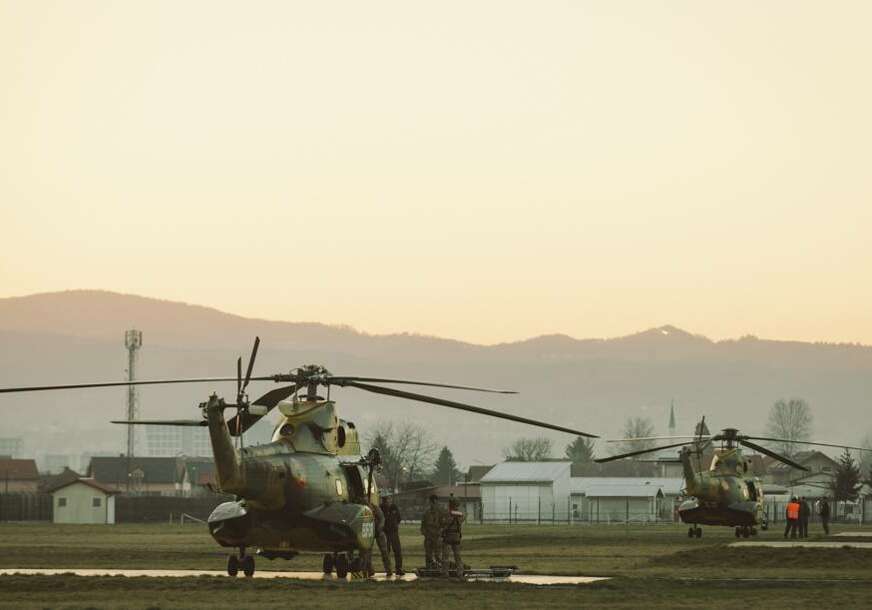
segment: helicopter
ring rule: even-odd
[[[515,395],[510,391],[411,380],[334,375],[321,365],[305,365],[289,372],[263,376],[251,376],[260,341],[257,336],[243,378],[241,357],[237,360],[236,377],[171,379],[0,388],[0,393],[122,386],[236,381],[236,401],[230,404],[214,393],[201,405],[198,419],[148,420],[116,420],[111,423],[132,425],[192,426],[208,428],[216,469],[218,491],[234,495],[237,499],[219,504],[207,518],[207,527],[217,544],[235,551],[228,555],[227,574],[236,577],[240,570],[249,578],[255,571],[254,552],[268,559],[291,559],[302,551],[323,553],[323,573],[341,577],[361,572],[374,541],[375,521],[371,506],[379,501],[379,491],[373,475],[380,465],[380,456],[375,449],[362,456],[358,431],[353,422],[340,418],[330,394],[331,387],[350,388],[449,408],[587,437],[598,437],[582,431],[462,403],[374,384],[401,384]],[[242,446],[243,433],[275,409],[280,414],[270,443],[254,446]],[[287,384],[250,401],[246,392],[250,381],[270,381]],[[319,387],[326,387],[326,399],[318,395]],[[224,411],[236,410],[231,419],[225,419]],[[240,441],[238,448],[234,446],[234,436]]]
[[[752,473],[751,461],[742,454],[743,446],[763,454],[799,470],[808,471],[806,467],[790,459],[752,441],[781,442],[855,449],[862,448],[836,444],[782,439],[741,434],[737,428],[725,428],[718,434],[710,435],[704,418],[696,425],[696,435],[690,436],[651,437],[618,440],[609,442],[646,442],[671,439],[692,439],[687,441],[624,453],[594,460],[599,463],[680,447],[679,456],[685,482],[683,493],[687,498],[678,506],[678,513],[682,522],[689,524],[688,538],[702,537],[701,525],[709,525],[735,527],[735,536],[745,538],[758,535],[757,527],[768,530],[768,519],[764,509],[764,493],[762,481]],[[703,468],[702,456],[706,448],[713,442],[720,442],[720,447],[715,449],[707,470]]]

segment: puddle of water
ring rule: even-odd
[[[734,542],[728,545],[734,547],[757,547],[780,548],[793,548],[797,547],[812,548],[841,548],[846,547],[867,549],[872,548],[872,542],[860,542],[838,541],[829,542],[823,541],[816,541],[812,542],[788,540],[786,541],[756,542]]]
[[[868,531],[864,531],[860,532],[845,532],[834,535],[834,537],[839,537],[864,538],[868,537],[872,538],[872,532]]]
[[[80,576],[114,576],[137,577],[177,577],[210,576],[228,577],[224,571],[178,570],[77,569],[6,568],[0,570],[0,575],[22,574],[27,575],[49,575],[72,574]],[[554,575],[513,575],[504,579],[483,578],[478,580],[529,584],[545,586],[549,585],[586,584],[607,579],[606,577],[560,576]],[[334,575],[328,576],[315,572],[256,571],[254,578],[290,578],[308,580],[338,580]],[[402,576],[388,577],[378,573],[373,580],[380,581],[400,581],[409,582],[417,579],[416,575],[410,574]]]

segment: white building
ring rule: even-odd
[[[569,510],[570,474],[570,461],[551,461],[547,462],[506,462],[495,465],[480,481],[482,509],[483,521],[564,521],[568,519]]]
[[[52,496],[54,523],[97,524],[115,524],[115,492],[90,478],[77,477],[63,478],[47,490]]]
[[[570,483],[572,521],[597,522],[638,522],[671,521],[676,519],[675,506],[684,484],[684,480],[680,478],[640,477],[573,477]]]

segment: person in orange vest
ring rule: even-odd
[[[791,538],[797,538],[797,534],[800,514],[800,504],[796,497],[792,497],[786,508],[786,526],[784,534],[784,538],[787,538],[789,533]]]

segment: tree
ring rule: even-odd
[[[506,461],[518,461],[523,462],[542,461],[552,459],[552,440],[542,437],[536,438],[519,438],[510,446],[503,450]]]
[[[572,443],[568,444],[565,450],[565,456],[574,463],[588,463],[593,461],[594,457],[594,447],[595,445],[594,440],[586,437],[578,436]]]
[[[835,501],[856,500],[859,494],[859,490],[861,486],[861,476],[860,469],[847,449],[839,459],[831,485],[831,490]]]
[[[431,470],[438,445],[432,442],[428,432],[423,426],[412,423],[405,423],[397,427],[391,422],[380,421],[374,426],[367,438],[369,447],[379,449],[382,462],[382,473],[387,479],[390,486],[398,487],[400,483],[413,480]]]
[[[447,446],[443,446],[435,462],[433,471],[431,478],[433,483],[439,485],[456,485],[461,478],[461,474],[458,469],[452,453]]]
[[[624,424],[623,433],[623,438],[628,439],[636,439],[650,437],[654,435],[654,426],[650,418],[644,417],[628,417]],[[625,453],[652,448],[655,446],[655,442],[650,440],[643,441],[620,443],[614,453]]]
[[[797,444],[791,441],[808,441],[812,430],[813,417],[808,403],[804,399],[794,398],[787,401],[782,399],[774,403],[770,410],[765,435],[787,440],[772,443],[773,449],[789,457],[794,456],[798,450]]]

